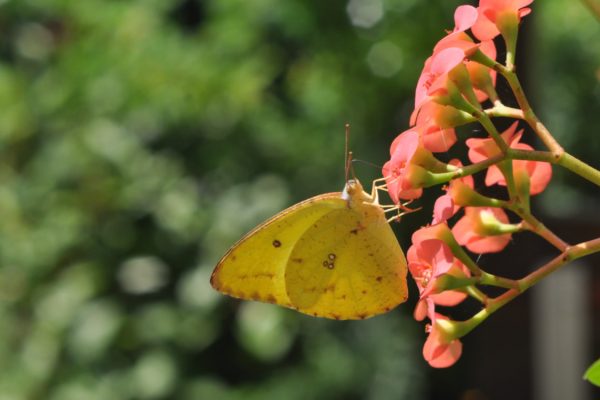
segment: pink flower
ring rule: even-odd
[[[550,164],[545,162],[525,160],[513,160],[513,171],[522,171],[526,172],[530,180],[530,195],[540,194],[546,187],[550,181],[552,176],[552,169]],[[469,149],[469,159],[474,163],[482,161],[500,154],[500,150],[492,138],[480,139],[472,138],[465,141]],[[501,136],[510,148],[525,150],[534,150],[531,146],[519,142],[523,133],[523,129],[515,133],[518,122],[514,122]],[[498,167],[494,165],[488,168],[485,180],[485,185],[490,186],[496,184],[506,187],[506,181],[504,176]]]
[[[515,14],[519,19],[529,14],[532,10],[526,6],[532,4],[534,0],[480,0],[479,8],[486,17],[491,21],[495,23],[506,14]]]
[[[500,155],[501,151],[492,138],[479,139],[479,138],[466,139],[466,143],[469,148],[468,156],[472,163],[476,163]],[[519,121],[516,121],[505,131],[500,135],[510,148],[514,142],[518,142],[520,139],[523,131],[521,130],[515,136],[515,132]]]
[[[471,116],[451,106],[439,104],[433,101],[424,101],[420,108],[415,110],[411,116],[410,124],[417,130],[420,136],[423,147],[432,152],[446,152],[456,143],[457,139],[454,127],[462,125],[471,121]]]
[[[401,199],[407,200],[419,198],[422,194],[422,189],[414,186],[411,174],[415,171],[416,167],[412,167],[411,162],[413,157],[421,145],[420,142],[419,133],[413,129],[409,129],[398,136],[393,142],[390,149],[391,159],[383,165],[383,175],[386,180],[386,185],[390,196],[393,202],[398,204]]]
[[[425,102],[420,109],[419,114],[413,114],[416,119],[415,121],[411,120],[411,125],[415,125],[415,129],[419,132],[424,147],[432,152],[446,152],[456,142],[457,138],[453,127],[461,123],[461,117],[460,112],[453,107],[441,105],[434,102]]]
[[[460,206],[456,205],[454,201],[455,192],[460,189],[459,185],[463,184],[466,185],[472,189],[474,188],[474,182],[472,176],[466,176],[451,181],[446,189],[446,193],[437,199],[434,205],[433,217],[432,224],[438,224],[445,221],[455,215],[459,211]],[[463,165],[459,160],[455,159],[449,162],[449,164],[459,167]]]
[[[497,36],[504,28],[504,24],[514,22],[518,24],[521,18],[529,14],[532,10],[526,7],[534,1],[532,0],[480,0],[478,11],[478,18],[471,28],[474,35],[480,40],[490,40]]]
[[[435,368],[446,368],[454,364],[460,357],[462,353],[462,343],[458,339],[450,337],[444,329],[444,324],[449,320],[445,317],[436,313],[435,318],[428,330],[429,330],[429,335],[423,347],[423,356],[430,365]]]
[[[431,57],[426,60],[423,70],[417,84],[415,95],[415,113],[417,113],[421,106],[434,95],[442,94],[446,94],[446,85],[449,73],[453,68],[462,63],[465,57],[465,51],[457,47],[446,48],[434,53]]]
[[[469,272],[466,268],[459,260],[455,259],[449,247],[443,241],[436,239],[430,239],[422,241],[414,242],[407,252],[407,258],[409,270],[419,289],[421,297],[414,312],[414,316],[416,320],[422,320],[427,316],[433,316],[434,305],[451,306],[457,305],[465,299],[467,295],[459,291],[453,290],[444,290],[440,291],[436,284],[436,280],[441,276],[447,274],[458,277],[465,277],[470,276]]]
[[[437,53],[446,48],[455,47],[461,48],[467,53],[473,50],[476,46],[472,39],[466,34],[464,32],[471,28],[476,22],[479,17],[478,11],[475,7],[468,5],[462,5],[456,8],[454,15],[455,25],[453,30],[444,37],[440,39],[434,48],[433,54]]]
[[[498,252],[504,249],[511,239],[511,233],[489,235],[486,223],[490,221],[501,224],[508,224],[509,220],[503,209],[490,207],[465,207],[465,215],[453,226],[452,231],[457,242],[461,245],[465,246],[474,253],[491,253]]]
[[[474,53],[480,45],[476,43],[464,32],[472,27],[479,17],[478,10],[471,6],[464,5],[458,7],[455,12],[455,25],[454,29],[438,42],[434,48],[432,56],[427,59],[420,77],[418,81],[415,96],[415,108],[411,120],[411,125],[413,125],[421,107],[433,98],[437,96],[443,96],[447,93],[448,73],[458,66],[462,64],[466,57]]]
[[[469,272],[464,265],[454,257],[450,249],[442,240],[452,233],[445,223],[422,228],[415,232],[412,237],[413,244],[407,253],[407,258],[409,269],[419,289],[421,297],[414,312],[415,320],[422,320],[426,317],[430,318],[431,324],[426,326],[429,334],[423,348],[423,355],[425,359],[432,367],[439,368],[449,367],[457,361],[462,351],[462,345],[460,341],[449,334],[449,327],[451,323],[448,318],[435,312],[436,305],[449,306],[454,306],[465,300],[467,294],[454,290],[445,290],[439,293],[435,292],[437,279],[447,274],[459,277],[469,277]]]

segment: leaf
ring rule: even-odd
[[[600,359],[596,361],[585,371],[583,378],[587,380],[591,383],[597,386],[600,386]]]

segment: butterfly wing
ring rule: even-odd
[[[380,207],[375,204],[363,204],[359,207],[348,207],[332,210],[324,215],[306,229],[298,240],[291,252],[285,273],[285,281],[287,294],[294,308],[301,312],[315,316],[339,319],[362,319],[388,311],[406,300],[407,294],[406,276],[407,272],[406,261],[397,240]]]
[[[230,249],[218,263],[211,277],[211,285],[219,291],[231,296],[248,300],[255,300],[279,304],[283,306],[295,308],[288,297],[285,286],[284,275],[293,250],[300,237],[319,219],[334,210],[346,207],[346,202],[341,199],[341,193],[328,193],[308,199],[285,210],[268,220],[247,234]]]

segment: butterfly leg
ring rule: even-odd
[[[413,212],[419,211],[422,207],[415,208],[411,208],[407,207],[413,200],[406,201],[408,202],[398,204],[398,205],[394,204],[390,205],[379,205],[384,211],[384,213],[393,213],[397,214],[387,219],[388,223],[394,221],[399,221],[403,215],[409,214]]]
[[[395,220],[399,220],[402,215],[410,213],[417,211],[421,209],[421,207],[414,209],[407,207],[413,200],[410,200],[404,203],[388,205],[380,205],[386,213],[395,211],[397,214],[388,220],[388,222]],[[374,198],[378,198],[378,191],[382,190],[389,193],[387,186],[386,178],[382,177],[374,180],[372,186],[372,192],[371,196]],[[402,210],[402,212],[399,211]]]

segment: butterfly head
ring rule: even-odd
[[[360,182],[356,179],[349,179],[346,184],[342,193],[342,199],[347,200],[350,206],[361,204],[365,202],[373,202],[372,196],[365,192]]]

